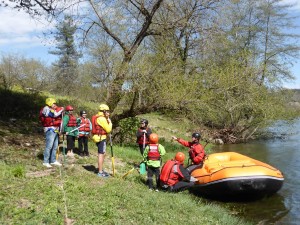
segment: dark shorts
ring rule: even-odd
[[[96,144],[98,148],[98,153],[101,154],[105,154],[106,150],[106,140],[103,140],[97,143]]]
[[[186,168],[188,171],[190,175],[195,169],[202,168],[203,164],[203,162],[201,162],[201,163],[196,165],[194,164],[187,166]]]
[[[67,135],[67,150],[71,150],[72,148],[72,151],[75,147],[75,136],[71,136]]]

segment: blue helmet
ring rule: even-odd
[[[147,127],[148,123],[148,120],[146,119],[141,119],[140,123],[144,123]]]

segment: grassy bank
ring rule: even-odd
[[[97,177],[95,171],[97,167],[97,154],[95,145],[90,142],[91,158],[82,158],[77,156],[73,159],[60,156],[59,160],[64,163],[63,167],[47,169],[42,166],[42,161],[44,144],[43,133],[38,132],[38,125],[33,123],[22,123],[1,122],[0,159],[1,157],[0,168],[1,189],[0,198],[0,224],[64,224],[121,224],[231,224],[246,224],[248,223],[234,216],[232,212],[219,206],[192,195],[186,191],[181,193],[151,192],[146,185],[146,177],[135,170],[123,180],[122,175],[139,163],[142,159],[136,146],[129,147],[113,146],[116,169],[116,176],[106,179]],[[165,146],[168,153],[163,160],[165,161],[174,156],[174,151],[183,150],[180,146],[166,141]],[[108,146],[108,155],[105,162],[105,168],[111,173],[110,149]],[[175,132],[171,130],[167,137]]]

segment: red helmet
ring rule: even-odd
[[[71,111],[74,110],[72,106],[71,105],[67,105],[69,106],[66,106],[65,110],[67,111]]]
[[[151,144],[157,144],[158,143],[158,139],[159,139],[157,134],[156,133],[152,133],[151,135],[150,133],[149,140]]]
[[[185,156],[184,153],[180,152],[177,152],[175,156],[175,160],[183,164],[184,160],[185,160]]]

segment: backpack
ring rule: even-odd
[[[93,115],[91,119],[92,127],[92,131],[91,132],[93,135],[98,134],[99,134],[98,126],[99,126],[97,122],[96,121],[99,116],[100,115]]]

